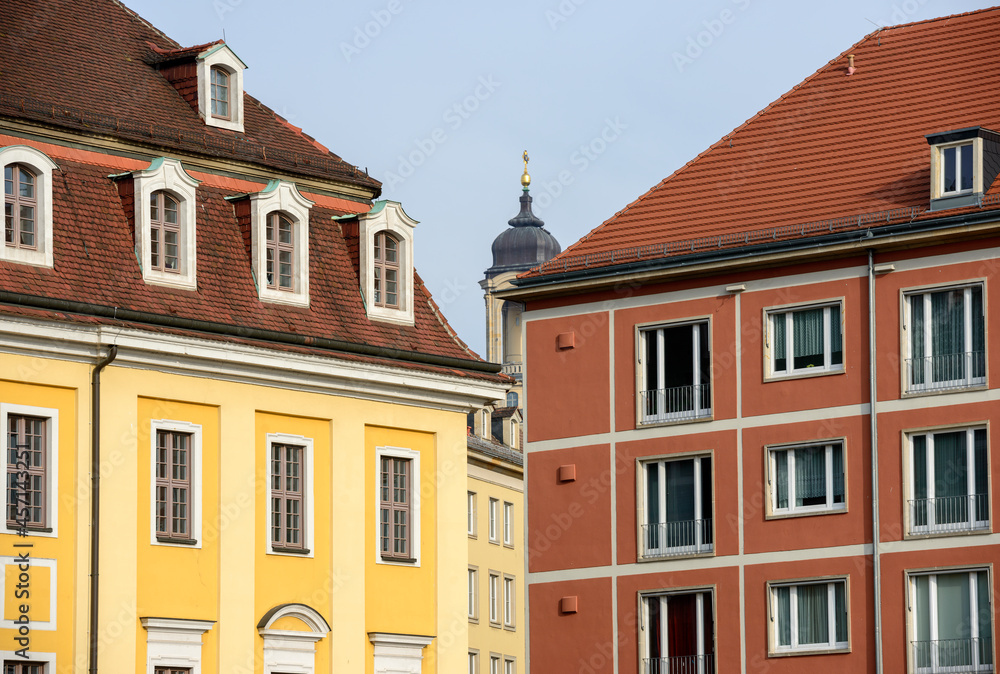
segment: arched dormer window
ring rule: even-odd
[[[280,212],[274,212],[267,215],[266,234],[266,283],[268,288],[286,291],[295,291],[295,260],[294,223],[288,216]]]
[[[215,66],[210,69],[210,96],[211,114],[213,117],[230,120],[230,77],[228,72],[221,67]]]
[[[272,180],[262,191],[250,194],[251,240],[252,268],[260,301],[309,307],[309,221],[312,202],[301,195],[294,183]]]
[[[400,245],[396,238],[390,233],[384,231],[376,233],[374,248],[374,301],[376,306],[397,309],[399,308],[400,279],[399,270]]]
[[[198,113],[207,125],[232,130],[240,133],[244,132],[243,105],[243,72],[247,67],[225,43],[219,43],[207,49],[196,57],[196,66],[198,89]]]
[[[4,241],[0,249],[0,260],[5,260],[49,267],[53,267],[52,248],[52,171],[58,167],[45,155],[30,146],[9,146],[0,148],[0,165],[3,169],[4,181]]]
[[[180,252],[179,248],[180,234],[179,202],[163,189],[150,194],[150,269],[163,272],[180,273]]]
[[[360,276],[368,317],[373,320],[412,325],[414,321],[414,302],[413,229],[418,223],[407,215],[397,201],[377,201],[369,212],[358,214],[360,252]]]

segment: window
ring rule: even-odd
[[[843,371],[842,320],[841,304],[826,306],[815,306],[790,310],[769,311],[767,315],[768,335],[765,347],[769,349],[769,364],[771,377],[798,374],[812,374],[839,371]]]
[[[516,674],[516,660],[512,657],[504,657],[504,674]]]
[[[214,621],[167,618],[143,617],[139,620],[147,632],[146,655],[146,667],[144,671],[150,674],[154,674],[161,671],[189,673],[196,674],[202,671],[201,665],[202,645],[205,633],[213,627]]]
[[[640,330],[640,423],[650,423],[692,420],[711,416],[710,352],[709,325],[707,321]]]
[[[229,96],[230,88],[229,82],[230,78],[227,72],[220,67],[212,67],[210,70],[210,78],[211,112],[212,116],[228,120],[230,116],[230,100]]]
[[[4,674],[45,674],[45,663],[20,662],[16,661],[5,660],[3,667]]]
[[[308,246],[310,210],[313,202],[306,199],[300,194],[295,184],[282,181],[272,180],[261,192],[250,195],[251,251],[253,274],[258,287],[258,296],[261,301],[309,307],[309,263]]]
[[[989,471],[986,428],[969,428],[910,435],[910,498],[908,502],[909,534],[949,533],[977,530],[989,530]]]
[[[469,536],[473,538],[477,536],[476,517],[477,512],[476,503],[477,496],[475,492],[468,492],[467,499],[467,531]]]
[[[468,654],[468,674],[479,674],[479,652],[475,650],[470,650]]]
[[[191,456],[192,434],[158,429],[156,433],[156,444],[155,483],[156,503],[155,518],[157,539],[173,542],[183,542],[192,541],[191,526],[192,513],[191,502],[192,483],[191,478]]]
[[[498,499],[490,498],[489,500],[488,513],[488,527],[489,541],[495,543],[497,542],[497,519]]]
[[[117,176],[126,179],[131,175],[131,195],[126,183],[118,185],[123,198],[130,195],[134,202],[134,213],[136,256],[140,263],[144,281],[151,284],[193,290],[197,289],[196,267],[197,263],[196,238],[196,189],[199,182],[188,174],[178,161],[161,157],[154,160],[147,169]]]
[[[380,478],[380,493],[381,554],[384,558],[411,559],[410,542],[410,507],[411,495],[410,460],[401,458],[383,457],[381,461]]]
[[[196,69],[198,92],[198,111],[207,126],[219,127],[242,133],[244,129],[243,110],[243,72],[246,66],[226,44],[218,44],[212,46],[197,56]]]
[[[189,674],[192,670],[189,668],[165,667],[158,667],[154,670],[156,674]]]
[[[4,243],[0,247],[0,260],[53,267],[52,207],[52,171],[58,168],[46,155],[28,146],[14,146],[0,147],[0,165],[3,169],[4,181]]]
[[[47,418],[13,414],[8,414],[7,419],[7,528],[12,529],[30,529],[45,528],[47,521],[48,492],[46,473],[48,440],[46,436]]]
[[[505,546],[513,547],[513,504],[508,502],[504,502],[503,507],[503,541]]]
[[[912,670],[919,674],[938,672],[993,672],[993,638],[992,611],[988,570],[983,569],[943,573],[911,574],[909,578],[910,642],[909,657]]]
[[[907,392],[954,390],[986,384],[986,363],[983,288],[981,284],[906,294],[904,328],[907,332],[906,387]]]
[[[374,262],[374,302],[377,307],[399,308],[399,243],[392,235],[385,232],[380,232],[375,235]]]
[[[305,447],[287,444],[273,443],[271,447],[271,479],[270,492],[271,514],[271,534],[272,548],[276,550],[297,551],[305,551],[304,518]]]
[[[967,143],[959,145],[940,148],[942,165],[941,178],[942,178],[941,191],[943,196],[973,191],[973,143]]]
[[[770,448],[768,454],[768,482],[770,493],[771,515],[804,514],[845,509],[845,477],[843,444],[839,442],[828,444],[815,444],[791,447]]]
[[[848,631],[847,584],[846,579],[828,581],[769,584],[771,599],[771,653],[781,653],[844,650],[848,649]]]
[[[263,641],[263,667],[260,674],[316,674],[315,652],[320,649],[316,645],[330,633],[330,626],[320,613],[308,605],[297,603],[288,603],[276,606],[268,611],[258,624],[257,630]],[[286,618],[292,618],[300,629],[288,629]],[[287,624],[282,628],[276,627],[283,622]]]
[[[642,464],[643,494],[643,517],[640,528],[642,559],[650,559],[682,555],[711,553],[713,549],[712,494],[712,460],[710,455],[692,458],[668,459],[649,461]]]
[[[515,625],[515,577],[505,574],[503,580],[503,623],[506,628],[514,629]]]
[[[478,567],[470,566],[468,569],[468,618],[474,622],[478,622]]]
[[[498,655],[491,654],[490,659],[490,674],[500,674],[500,665],[501,657]]]
[[[498,605],[499,601],[499,586],[500,578],[498,573],[491,571],[489,574],[488,593],[489,607],[489,619],[492,626],[500,627],[499,609]]]
[[[707,590],[647,595],[641,596],[641,631],[643,666],[642,671],[648,674],[688,673],[693,674],[711,674],[715,672],[714,655],[714,610],[712,592]]]
[[[506,398],[506,405],[509,407],[517,407],[519,403],[518,393],[514,391],[508,391]]]

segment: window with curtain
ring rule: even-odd
[[[771,510],[774,515],[819,512],[844,509],[846,505],[845,490],[844,448],[842,443],[835,443],[773,448],[769,450],[769,466],[768,483],[771,495]]]
[[[906,295],[904,328],[907,332],[908,355],[906,359],[907,391],[919,391],[957,389],[985,384],[986,366],[984,307],[983,288],[981,284]]]
[[[644,516],[640,534],[642,542],[641,553],[643,558],[652,558],[709,553],[713,551],[712,488],[712,456],[701,457],[651,461],[643,464],[644,494]]]
[[[806,373],[843,371],[842,309],[840,303],[831,305],[807,307],[799,309],[768,312],[768,331],[766,346],[769,350],[770,372],[772,376]]]
[[[909,646],[909,657],[913,671],[919,674],[935,672],[993,672],[992,610],[990,596],[989,572],[985,569],[974,569],[947,573],[911,574],[909,602],[912,640]]]
[[[989,467],[987,445],[987,429],[980,427],[910,435],[910,492],[908,500],[909,534],[947,533],[989,529]]]
[[[770,585],[771,599],[771,634],[772,652],[832,650],[844,650],[849,647],[848,632],[847,585],[846,578],[830,581],[804,582]]]
[[[640,423],[651,423],[688,420],[711,416],[711,371],[709,322],[700,322],[644,329],[640,333]]]
[[[654,674],[710,674],[715,672],[714,653],[714,612],[712,592],[707,590],[678,593],[648,595],[642,597],[641,635],[643,659],[643,672]]]

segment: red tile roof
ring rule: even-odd
[[[1000,132],[1000,106],[996,94],[1000,89],[1000,7],[874,31],[547,263],[525,277],[669,256],[711,247],[741,246],[763,239],[801,236],[843,228],[902,222],[928,217],[930,161],[925,134],[976,126]],[[1000,197],[986,200],[983,207],[1000,210]],[[847,75],[848,54],[854,54],[855,73]],[[987,193],[1000,193],[1000,179]]]

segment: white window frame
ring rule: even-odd
[[[368,637],[374,648],[374,674],[421,674],[422,669],[423,649],[432,643],[434,636],[427,636],[389,633],[369,632]]]
[[[0,170],[11,164],[20,164],[29,168],[35,175],[35,212],[36,246],[34,250],[8,246],[0,240],[0,261],[5,261],[51,268],[54,266],[53,243],[53,221],[52,172],[60,168],[46,155],[33,147],[25,145],[0,146]]]
[[[197,291],[197,218],[196,189],[200,182],[188,174],[179,160],[158,156],[146,169],[132,172],[136,255],[140,265],[144,281],[149,284]],[[157,191],[165,191],[178,202],[179,236],[178,252],[179,272],[151,269],[151,230],[150,196]],[[164,254],[162,241],[160,256]]]
[[[267,554],[295,557],[314,558],[314,548],[315,495],[314,488],[314,439],[294,434],[273,433],[266,435],[265,442],[267,481],[266,507],[267,513]],[[304,451],[303,468],[305,474],[302,480],[303,490],[303,512],[304,524],[302,528],[303,542],[303,552],[289,552],[274,549],[275,543],[272,538],[271,515],[271,472],[272,468],[271,452],[273,444],[292,445],[302,447]]]
[[[258,633],[263,639],[263,674],[315,674],[315,659],[316,643],[326,637],[331,630],[329,624],[318,611],[306,605],[296,603],[283,605],[268,612],[258,625]],[[273,625],[285,617],[296,618],[306,626],[309,630],[286,630],[274,629]]]
[[[501,572],[490,569],[488,579],[488,594],[489,622],[492,627],[501,627],[501,618],[499,609],[500,595],[500,584]]]
[[[766,380],[841,373],[846,371],[844,361],[848,352],[844,345],[845,338],[844,331],[845,316],[843,299],[804,304],[773,307],[769,307],[764,310],[765,335],[764,339]],[[823,309],[823,350],[824,364],[801,368],[794,368],[794,324],[793,313]],[[785,370],[776,370],[776,353],[774,320],[783,313],[785,322]],[[839,308],[841,333],[841,363],[832,363],[832,332],[834,307]]]
[[[272,179],[262,191],[250,194],[251,220],[251,246],[252,268],[260,300],[264,302],[305,307],[309,307],[309,264],[310,208],[315,203],[303,197],[294,183]],[[292,222],[294,251],[293,266],[293,291],[276,288],[268,288],[266,277],[266,252],[267,248],[266,231],[267,217],[276,212],[284,214]]]
[[[414,240],[413,231],[418,222],[409,217],[398,202],[383,200],[374,203],[370,211],[358,215],[360,250],[359,254],[360,276],[368,319],[413,326],[414,321]],[[396,239],[399,246],[398,254],[399,270],[398,307],[375,307],[374,296],[374,247],[376,234],[381,232],[391,233]]]
[[[202,425],[177,420],[155,419],[150,421],[150,480],[149,484],[150,496],[150,543],[157,546],[202,549],[202,523],[204,514],[202,493],[203,477],[202,454]],[[191,495],[190,501],[191,515],[190,519],[192,544],[176,543],[158,539],[156,531],[156,468],[157,432],[162,431],[191,434],[191,465],[190,469]]]
[[[851,634],[851,601],[849,576],[830,576],[832,577],[800,579],[767,583],[769,611],[768,645],[770,656],[799,655],[817,653],[843,653],[850,652]],[[825,644],[798,644],[798,612],[797,587],[826,584],[827,594],[828,640]],[[778,645],[778,637],[778,588],[788,587],[790,591],[790,633],[791,645]],[[836,616],[835,585],[843,583],[845,600],[847,641],[840,642],[836,641]]]
[[[905,530],[907,536],[942,536],[973,533],[991,533],[991,514],[992,472],[989,468],[990,458],[989,427],[982,424],[972,424],[910,431],[905,434],[904,451],[905,480],[904,495]],[[966,433],[966,484],[965,495],[970,515],[976,511],[975,494],[975,455],[974,436],[977,431],[984,431],[986,435],[987,479],[986,512],[987,520],[980,520],[974,517],[963,522],[966,526],[958,526],[954,523],[939,525],[935,522],[936,508],[929,507],[926,515],[927,523],[919,526],[914,524],[915,519],[916,463],[914,457],[914,440],[918,437],[925,437],[925,454],[928,501],[935,499],[935,481],[934,438],[940,434],[962,432]]]
[[[504,629],[512,630],[516,629],[516,579],[514,575],[505,573],[502,578],[503,592],[503,608],[502,613]]]
[[[147,632],[146,645],[146,674],[154,674],[156,667],[167,667],[190,668],[192,674],[201,674],[203,635],[214,626],[214,621],[148,617],[144,617],[139,620]]]
[[[488,504],[488,538],[490,543],[498,543],[498,528],[497,524],[498,516],[498,512],[497,514],[499,499],[490,496]]]
[[[504,656],[503,663],[503,667],[504,669],[503,674],[516,674],[516,658],[512,656]]]
[[[937,144],[931,147],[932,155],[932,199],[942,199],[979,193],[984,191],[983,179],[982,171],[983,139],[979,137],[974,137],[948,143]],[[944,155],[946,150],[969,145],[972,149],[972,162],[973,168],[972,187],[968,189],[959,189],[951,191],[945,191],[945,162]],[[961,163],[956,152],[956,170],[957,184],[961,185]]]
[[[639,609],[640,629],[639,636],[640,660],[650,660],[650,642],[652,638],[649,602],[658,601],[662,611],[667,611],[666,607],[670,597],[677,596],[696,595],[696,630],[699,652],[695,668],[690,670],[692,674],[711,674],[717,670],[713,663],[705,663],[707,644],[712,644],[711,650],[713,659],[717,659],[716,640],[718,613],[715,603],[715,587],[690,587],[688,588],[672,588],[668,590],[658,590],[639,593]],[[712,634],[704,634],[704,614],[706,601],[710,602],[715,630]],[[668,626],[666,619],[662,622],[665,630]],[[659,671],[653,668],[649,671]]]
[[[815,515],[842,512],[846,512],[848,499],[847,488],[847,462],[846,439],[841,438],[813,442],[791,443],[766,447],[766,460],[768,499],[768,517],[781,517],[803,515]],[[809,449],[818,447],[825,447],[826,504],[795,507],[795,484],[793,479],[795,467],[794,451],[801,449]],[[778,478],[775,454],[783,451],[789,452],[787,475],[789,479],[788,492],[788,506],[780,509],[777,504],[778,492]],[[838,445],[840,448],[843,468],[844,498],[842,503],[834,502],[834,482],[836,477],[833,473],[833,451]]]
[[[420,476],[420,455],[418,451],[406,448],[387,446],[376,447],[375,466],[375,487],[374,491],[375,517],[375,560],[377,564],[383,564],[407,567],[421,567],[421,555],[420,536],[421,532],[420,519],[421,487]],[[380,543],[379,516],[381,504],[378,486],[381,467],[381,460],[383,456],[410,460],[411,471],[410,498],[410,522],[411,536],[410,541],[412,562],[382,557]]]
[[[478,566],[473,565],[469,565],[468,570],[468,614],[469,622],[478,623],[479,617],[479,606],[478,593],[479,571]]]
[[[223,43],[214,46],[199,54],[196,59],[196,65],[198,92],[198,111],[206,125],[244,133],[244,95],[243,72],[247,67],[227,45]],[[213,116],[211,109],[211,80],[210,75],[212,67],[219,67],[230,75],[229,96],[229,106],[230,114],[228,119]]]
[[[981,280],[946,285],[904,289],[902,293],[902,326],[901,337],[904,356],[901,372],[903,379],[903,394],[915,394],[947,392],[987,386],[989,367],[989,347],[987,319],[988,314],[986,284]],[[963,364],[966,374],[963,378],[933,382],[933,322],[930,318],[931,305],[930,295],[941,292],[949,292],[963,290],[963,332]],[[911,304],[915,296],[923,296],[923,320],[924,344],[923,383],[916,384],[911,382],[912,364],[912,313]],[[983,310],[983,368],[984,376],[972,377],[974,353],[972,349],[973,338],[972,291],[977,288],[981,289]]]
[[[18,661],[24,664],[40,664],[44,665],[42,669],[44,674],[54,674],[59,671],[57,667],[57,657],[55,653],[48,653],[31,650],[29,653],[29,659],[25,660],[15,651],[0,650],[0,664],[5,660]]]
[[[714,481],[715,459],[713,452],[694,452],[647,457],[637,460],[637,481],[639,509],[637,527],[638,549],[639,561],[656,560],[686,556],[714,555],[715,529],[715,496]],[[648,532],[643,529],[647,520],[647,511],[650,507],[647,501],[647,465],[658,464],[658,502],[665,512],[656,514],[658,525],[666,525],[666,494],[665,463],[690,460],[694,462],[693,478],[695,484],[694,507],[694,542],[689,545],[671,546],[667,545],[647,546]],[[712,474],[709,479],[712,492],[713,516],[709,525],[697,525],[707,519],[702,516],[702,461],[705,457],[710,459]],[[660,537],[667,538],[666,532],[657,533],[657,541]],[[706,530],[711,536],[705,536]]]
[[[512,502],[504,501],[503,504],[503,543],[505,547],[513,547],[513,509],[514,505]]]
[[[688,319],[636,326],[636,365],[637,369],[636,386],[637,424],[644,426],[659,424],[710,420],[713,414],[712,333],[710,317],[696,317]],[[663,334],[660,330],[692,326],[692,383],[677,388],[691,388],[692,410],[666,411],[668,394],[662,380],[665,376],[667,363]],[[648,382],[645,361],[647,334],[656,334],[658,359],[657,382]],[[701,363],[700,336],[702,331],[707,331],[708,363]],[[702,406],[702,373],[708,368],[708,379],[709,393],[707,406]],[[654,403],[658,411],[654,413],[647,413],[647,408]],[[647,405],[647,398],[651,392],[654,400]]]
[[[34,536],[54,538],[58,537],[59,481],[58,477],[59,459],[59,444],[58,440],[59,424],[59,409],[0,402],[0,433],[4,434],[0,455],[0,475],[4,476],[3,506],[6,508],[7,442],[8,416],[12,414],[46,418],[46,506],[47,520],[45,528],[52,531],[41,531],[28,528],[28,537]],[[17,534],[19,529],[7,527],[6,509],[0,518],[0,534]]]
[[[500,670],[501,664],[501,660],[502,656],[498,653],[490,652],[490,674],[501,674]]]
[[[469,490],[467,498],[467,533],[470,538],[477,538],[477,493]]]
[[[480,653],[478,649],[469,649],[468,656],[469,654],[469,663],[468,674],[480,674]]]

